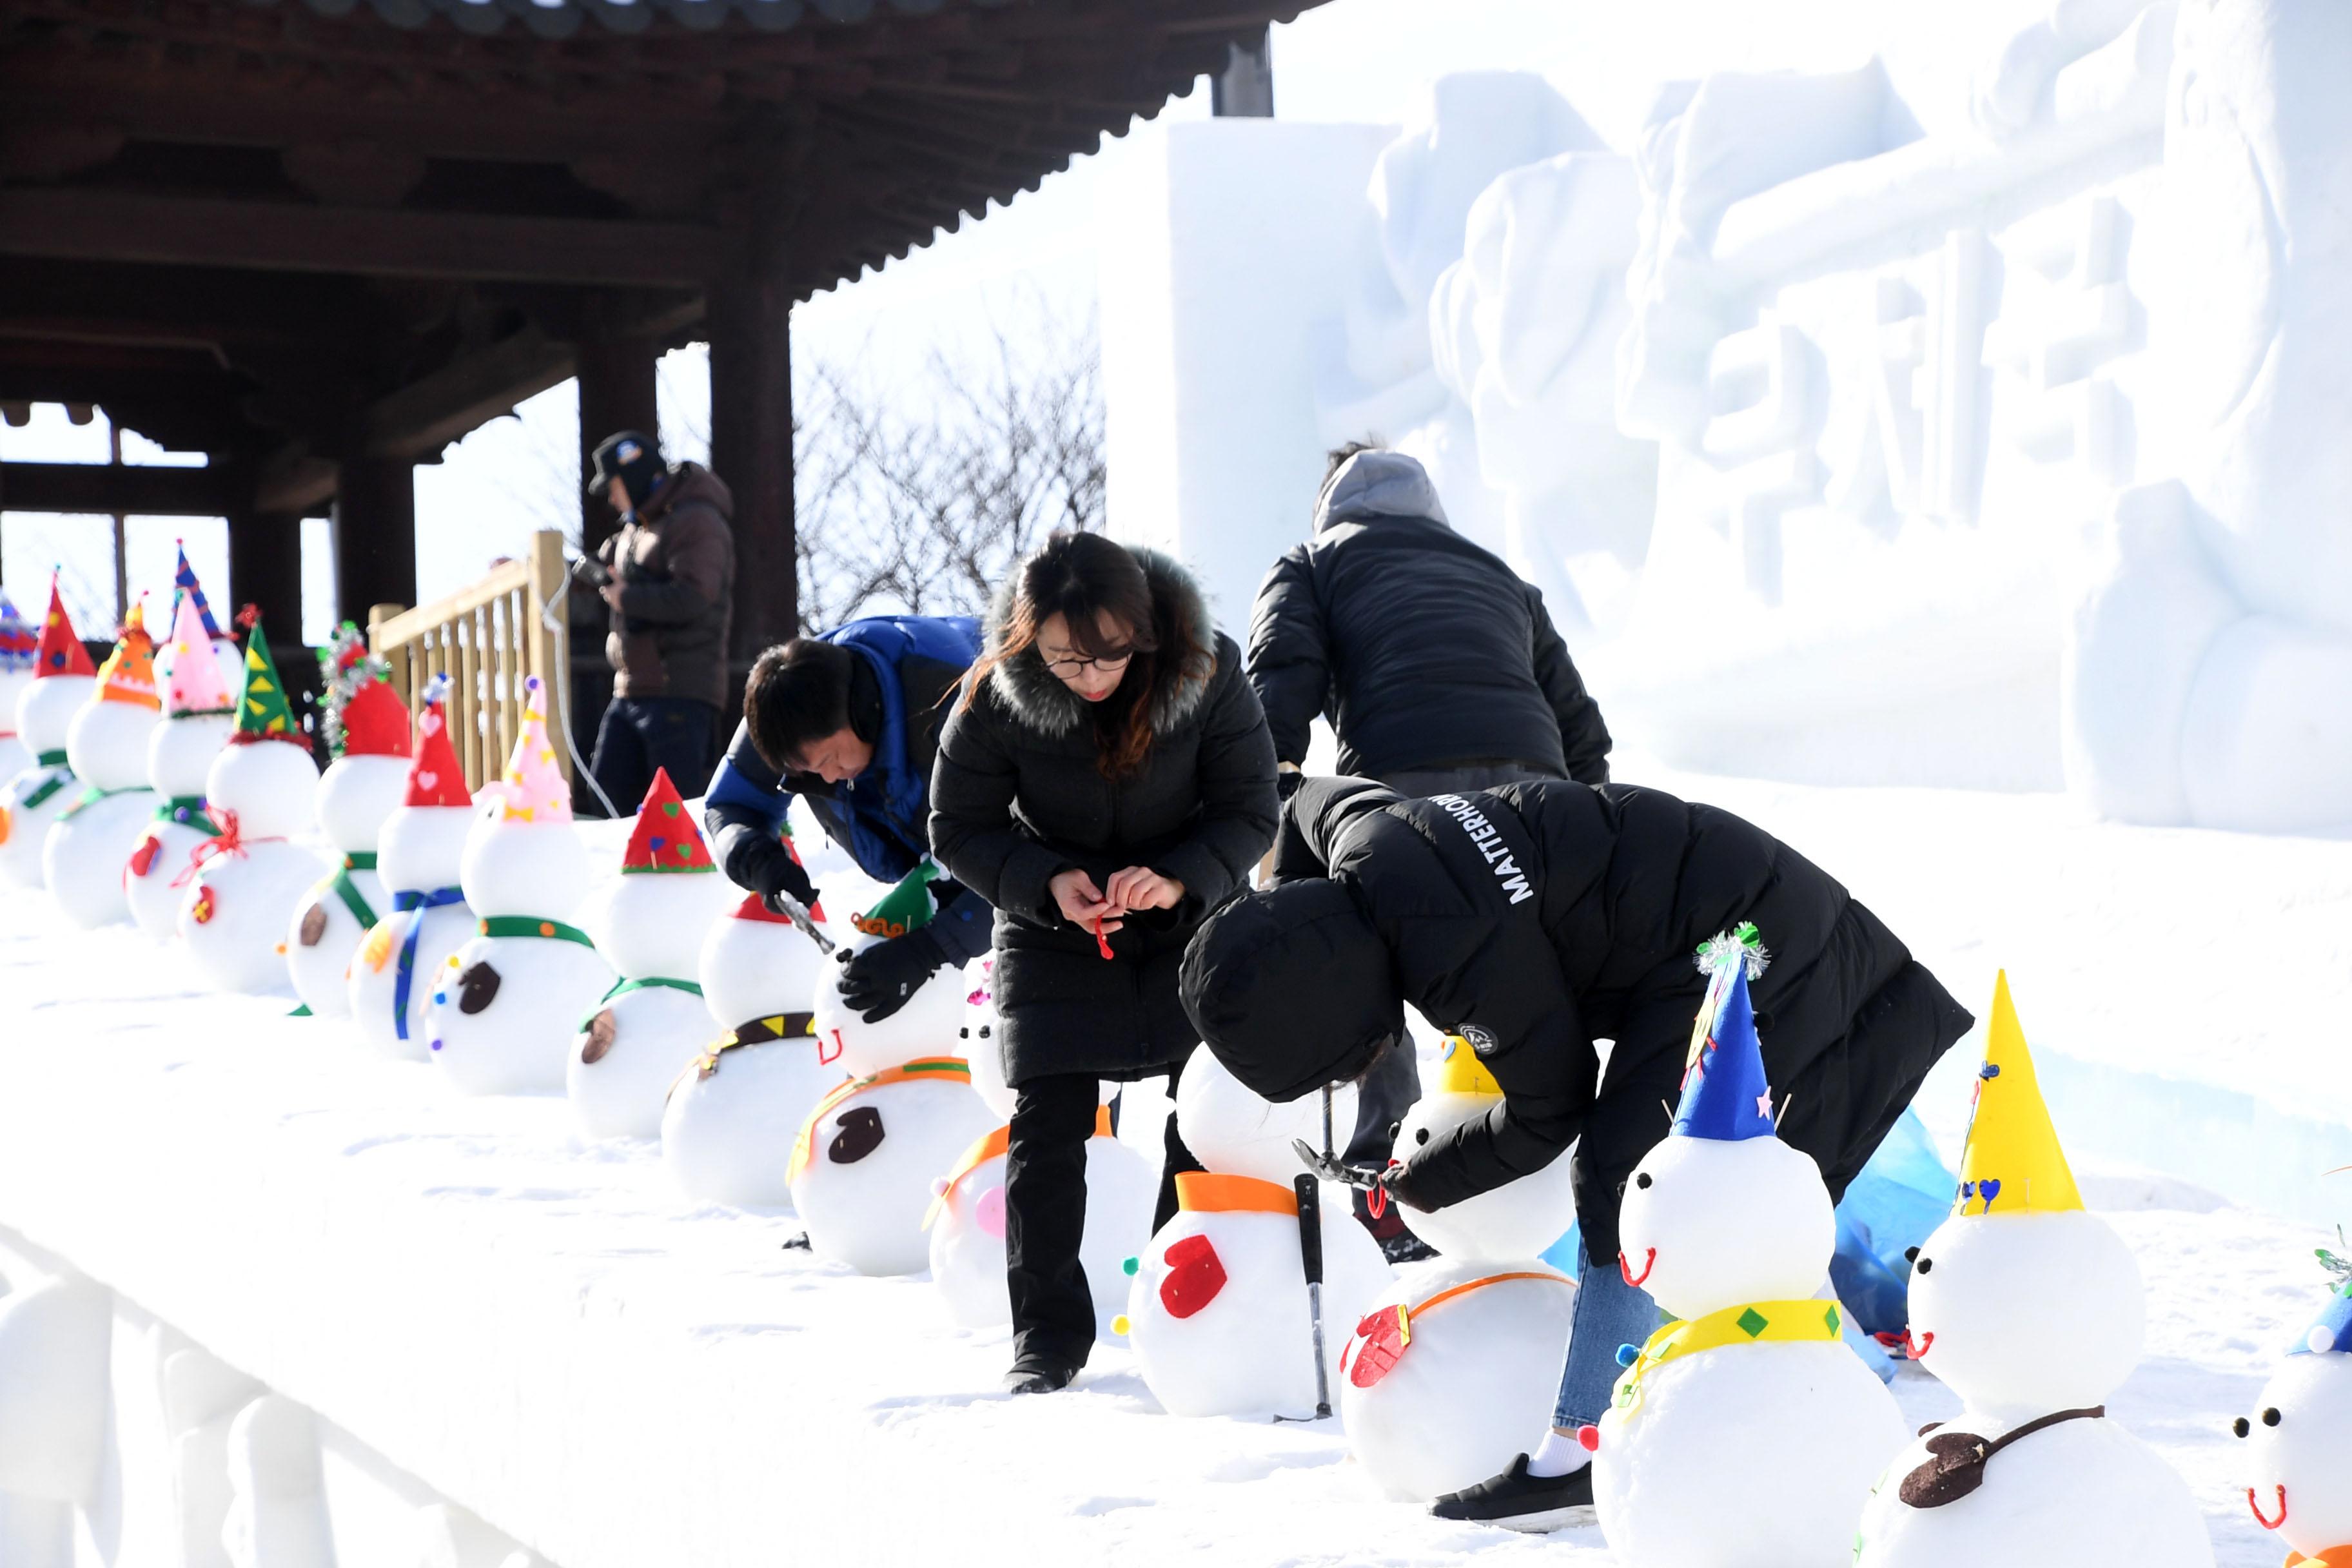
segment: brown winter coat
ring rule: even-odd
[[[683,463],[630,522],[600,548],[599,557],[613,567],[623,592],[605,645],[615,675],[614,698],[684,697],[725,706],[728,682],[727,655],[734,572],[730,491],[719,478],[699,464]]]

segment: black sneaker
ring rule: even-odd
[[[1007,1393],[1017,1395],[1051,1393],[1062,1390],[1073,1382],[1079,1369],[1066,1363],[1024,1360],[1018,1362],[1005,1375],[1003,1384]]]
[[[1439,1256],[1438,1250],[1409,1230],[1400,1230],[1395,1235],[1381,1239],[1379,1245],[1385,1258],[1393,1267],[1422,1261]]]
[[[1487,1523],[1527,1532],[1546,1532],[1571,1523],[1588,1522],[1593,1501],[1591,1469],[1589,1464],[1561,1477],[1541,1478],[1528,1475],[1528,1456],[1520,1454],[1507,1471],[1474,1486],[1436,1499],[1428,1510],[1437,1519]]]

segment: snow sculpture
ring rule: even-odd
[[[67,739],[68,761],[83,787],[49,828],[42,850],[44,881],[68,919],[85,930],[128,920],[125,866],[147,829],[156,798],[147,781],[148,742],[162,721],[152,667],[153,644],[144,626],[143,606],[134,604],[100,674],[93,698],[73,718]]]
[[[43,886],[42,855],[47,828],[79,795],[67,753],[68,732],[73,717],[96,689],[95,670],[66,613],[53,576],[47,610],[37,642],[33,678],[19,694],[15,712],[18,737],[34,760],[13,775],[0,793],[0,876],[21,887]]]
[[[24,744],[16,728],[16,702],[34,678],[37,638],[24,624],[17,610],[4,590],[0,590],[0,779],[10,778],[34,762],[34,753]]]
[[[265,1394],[246,1406],[232,1421],[227,1441],[230,1500],[221,1536],[233,1568],[334,1568],[336,1559],[331,1527],[323,1496],[316,1426],[310,1411],[278,1394]]]
[[[261,1385],[200,1350],[187,1347],[168,1354],[162,1364],[164,1424],[172,1440],[172,1482],[179,1529],[179,1545],[186,1568],[230,1568],[222,1535],[233,1498],[229,1472],[229,1436],[238,1413],[267,1392]]]
[[[389,817],[404,805],[409,763],[409,717],[390,682],[390,667],[369,657],[359,628],[347,621],[320,655],[325,683],[323,727],[332,758],[320,779],[316,805],[320,825],[339,859],[334,870],[297,906],[284,938],[289,974],[297,994],[314,1016],[332,1017],[350,1014],[349,963],[359,942],[392,908],[377,868],[380,837]]]
[[[2256,1521],[2292,1550],[2288,1561],[2331,1564],[2352,1561],[2352,1282],[2338,1286],[2315,1321],[2296,1338],[2280,1369],[2259,1393],[2253,1412],[2232,1422],[2234,1435],[2247,1442],[2247,1502]]]
[[[824,1059],[854,1076],[866,1076],[921,1057],[957,1049],[966,995],[954,975],[942,970],[888,1016],[869,1024],[842,1000],[839,988],[844,965],[854,953],[927,925],[937,912],[929,885],[940,874],[938,866],[926,859],[866,909],[852,914],[849,921],[856,934],[834,952],[814,990],[813,1027]]]
[[[181,595],[169,637],[155,662],[156,679],[165,692],[164,719],[150,734],[147,776],[158,798],[141,841],[133,847],[124,870],[123,885],[131,915],[144,935],[163,942],[174,937],[182,893],[197,846],[218,835],[205,795],[209,771],[235,730],[237,689],[222,680],[194,597]]]
[[[439,675],[429,683],[415,723],[415,736],[404,801],[387,818],[379,837],[378,870],[391,906],[359,942],[348,964],[350,1009],[363,1046],[376,1055],[403,1059],[428,1060],[425,1005],[446,963],[474,932],[474,916],[464,901],[459,877],[474,807],[448,731],[446,701],[448,677]]]
[[[792,1148],[787,1173],[793,1209],[807,1225],[811,1248],[821,1258],[844,1262],[864,1275],[887,1276],[919,1273],[930,1260],[924,1222],[933,1198],[932,1181],[956,1165],[960,1153],[990,1131],[987,1107],[971,1089],[969,1069],[960,1058],[919,1058],[838,1086],[819,1101],[802,1126]]]
[[[58,1278],[0,1297],[0,1493],[58,1502],[88,1503],[99,1486],[107,1426],[110,1300],[104,1288],[86,1280]]]

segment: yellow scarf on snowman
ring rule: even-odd
[[[1638,1415],[1643,1403],[1642,1381],[1647,1373],[1670,1361],[1680,1361],[1712,1349],[1764,1342],[1834,1342],[1840,1338],[1842,1321],[1837,1301],[1811,1299],[1735,1305],[1697,1318],[1668,1323],[1651,1336],[1615,1388],[1614,1405],[1629,1422]]]

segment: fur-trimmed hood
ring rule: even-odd
[[[1188,630],[1191,641],[1202,651],[1186,668],[1167,658],[1157,659],[1150,710],[1154,736],[1168,736],[1198,712],[1216,673],[1217,632],[1195,577],[1172,557],[1145,547],[1127,545],[1143,569],[1157,611]],[[992,668],[987,679],[991,693],[1022,725],[1055,738],[1072,733],[1089,719],[1087,704],[1047,669],[1034,646]],[[997,589],[983,626],[983,658],[1001,648],[1017,583],[1017,574]]]

